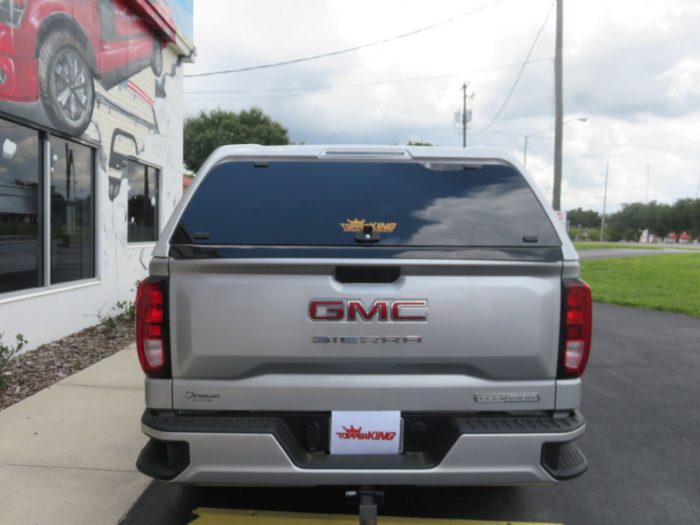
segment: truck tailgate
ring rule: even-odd
[[[169,311],[174,408],[218,410],[330,410],[334,409],[467,410],[471,411],[553,409],[561,310],[561,262],[388,260],[352,261],[353,268],[390,266],[399,271],[394,282],[339,282],[335,270],[349,261],[270,259],[171,259]],[[407,305],[397,320],[391,314],[392,304],[398,300]],[[320,305],[316,317],[341,317],[330,319],[314,319],[309,307],[315,301]],[[348,300],[360,305],[353,316],[348,315]]]

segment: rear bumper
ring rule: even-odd
[[[556,419],[549,416],[515,416],[481,417],[466,415],[447,416],[443,419],[450,424],[439,428],[445,432],[423,449],[408,450],[396,456],[332,456],[322,451],[314,451],[280,417],[240,416],[197,416],[145,411],[142,421],[143,432],[151,438],[139,457],[137,465],[142,473],[158,479],[191,484],[302,486],[331,485],[406,485],[473,486],[553,483],[581,475],[587,468],[587,461],[574,442],[585,431],[585,423],[579,411],[573,411],[568,417]]]

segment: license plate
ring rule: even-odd
[[[399,454],[401,450],[402,436],[402,423],[400,411],[333,411],[331,419],[330,453],[336,455],[376,455]]]

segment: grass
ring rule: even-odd
[[[671,254],[646,257],[617,258],[581,261],[581,271],[583,279],[591,285],[594,301],[686,314],[700,318],[700,254]]]
[[[624,243],[599,242],[587,241],[588,242],[578,241],[573,243],[577,250],[606,249],[656,249],[674,247],[667,244],[661,245],[634,244]]]

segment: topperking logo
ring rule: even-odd
[[[385,441],[390,441],[394,439],[398,433],[394,432],[372,431],[362,432],[362,427],[355,428],[352,424],[350,427],[342,427],[344,431],[335,433],[342,440],[362,440]]]
[[[356,219],[347,219],[345,223],[340,223],[343,232],[362,232],[365,226],[371,226],[374,232],[379,233],[393,233],[398,223],[394,222],[378,222],[366,221],[363,219],[354,218]]]

